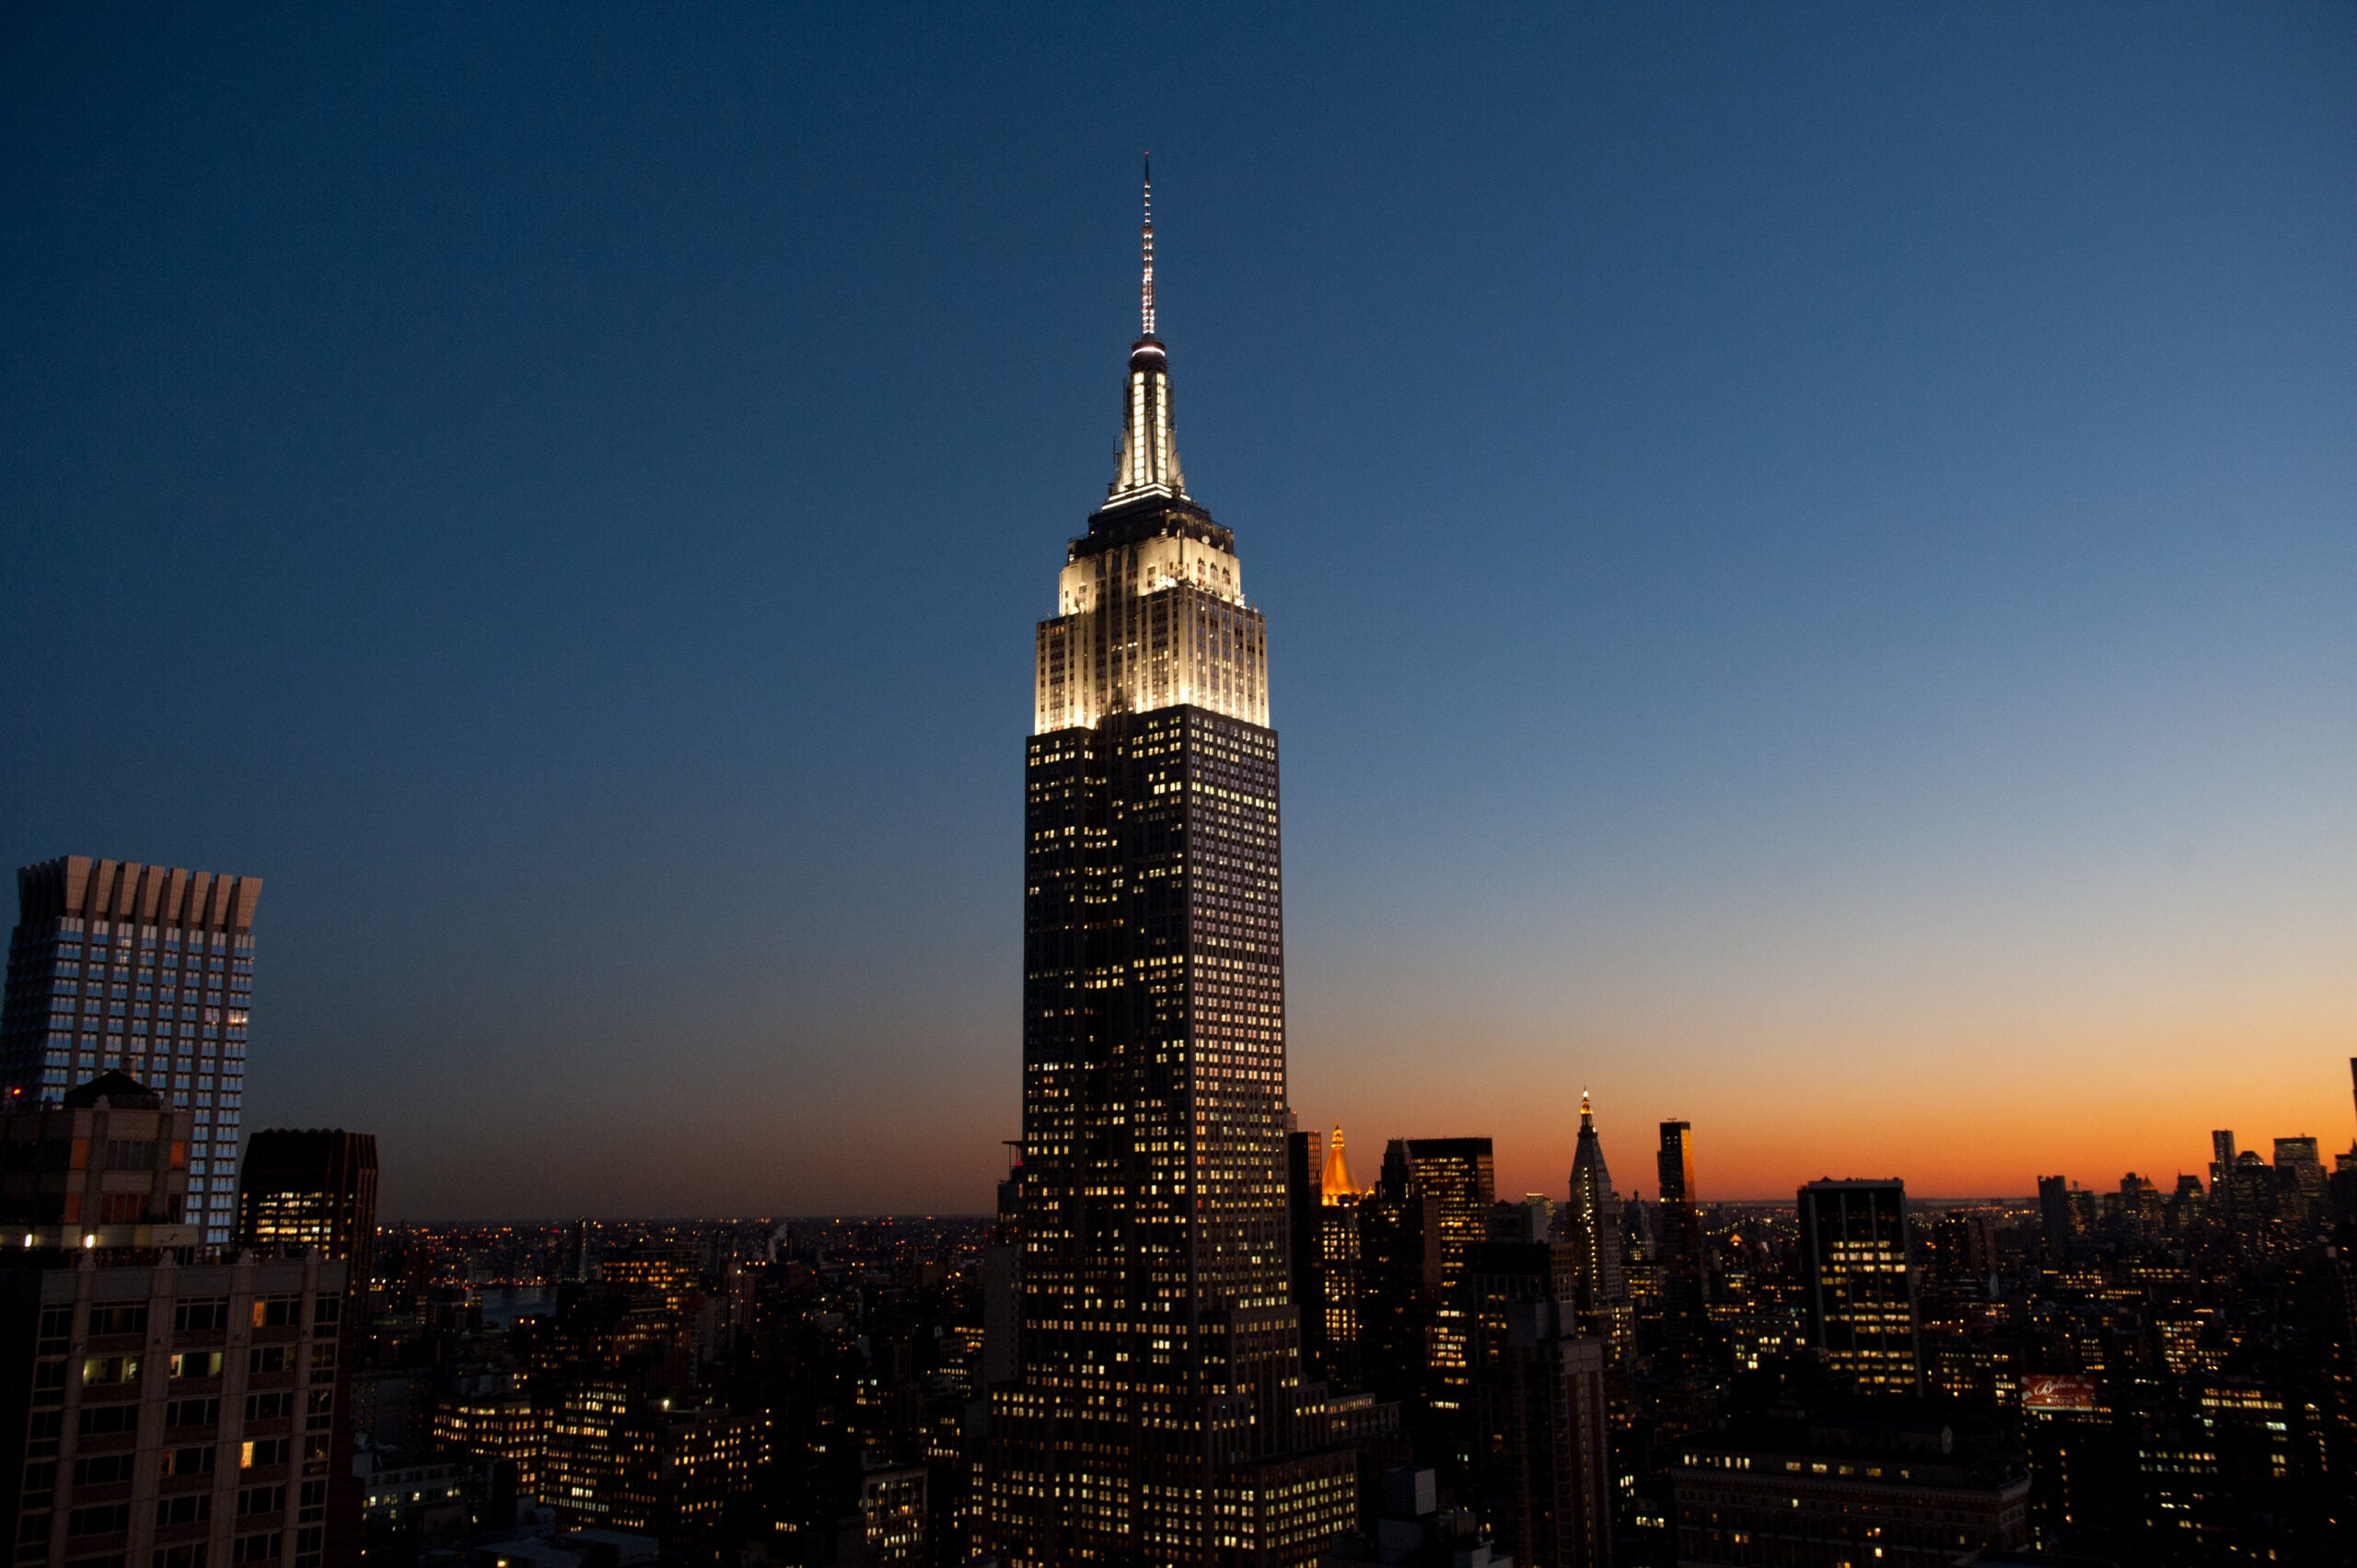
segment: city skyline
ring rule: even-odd
[[[1666,1119],[1690,1122],[1700,1199],[1785,1199],[1806,1179],[1899,1177],[1920,1195],[2022,1197],[2056,1170],[2092,1187],[2204,1170],[2210,1131],[2348,1144],[2357,833],[2349,813],[2353,352],[2350,18],[2105,10],[2037,23],[2036,50],[1954,18],[1799,19],[1588,17],[1518,41],[1376,27],[1292,115],[1254,91],[1308,24],[1082,25],[1033,63],[988,25],[895,36],[858,21],[586,31],[555,48],[524,18],[421,19],[388,64],[374,23],[325,21],[271,39],[186,17],[109,51],[85,20],[14,17],[7,197],[29,219],[1,309],[22,354],[0,398],[28,456],[1,483],[11,746],[0,760],[0,844],[19,866],[85,854],[262,878],[249,1126],[363,1125],[382,1140],[387,1218],[989,1210],[1022,1017],[1007,935],[1020,784],[1003,740],[1028,703],[1008,610],[1044,614],[1032,546],[1076,530],[1101,467],[1103,345],[1126,314],[1118,213],[1141,145],[1165,169],[1164,315],[1187,346],[1189,447],[1214,510],[1250,523],[1256,597],[1280,626],[1266,718],[1287,735],[1290,1108],[1372,1154],[1389,1138],[1492,1140],[1499,1192],[1564,1194],[1585,1088],[1625,1183]],[[960,41],[1019,85],[961,145]],[[1144,112],[1092,83],[1149,60],[1194,90]],[[1427,92],[1388,119],[1364,108],[1414,68]],[[1551,112],[1531,107],[1545,59],[1569,61]],[[719,1112],[680,1089],[730,1083]]]

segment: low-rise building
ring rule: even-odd
[[[1736,1568],[1775,1563],[1780,1568],[1948,1568],[1968,1551],[2027,1545],[2030,1477],[2026,1463],[1991,1426],[1924,1408],[1857,1413],[1771,1407],[1722,1429],[1683,1439],[1673,1475],[1678,1562],[1685,1568]]]

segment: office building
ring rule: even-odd
[[[2327,1172],[2320,1153],[2319,1140],[2311,1134],[2273,1139],[2273,1165],[2280,1196],[2309,1205],[2321,1205],[2327,1188]]]
[[[352,1262],[354,1285],[364,1291],[372,1272],[375,1248],[377,1168],[375,1135],[344,1130],[259,1130],[250,1141],[238,1181],[237,1239],[240,1245],[296,1249],[318,1247],[328,1257]]]
[[[129,1074],[192,1114],[188,1156],[188,1214],[212,1246],[230,1239],[253,961],[252,923],[261,880],[75,855],[19,870],[19,920],[12,936],[5,1006],[0,1008],[0,1088],[54,1102],[70,1087],[111,1069]]]
[[[926,1554],[928,1513],[926,1466],[914,1464],[865,1466],[860,1480],[859,1505],[868,1562],[877,1565],[918,1563],[930,1561]]]
[[[1811,1343],[1824,1352],[1830,1366],[1864,1394],[1912,1393],[1919,1388],[1921,1364],[1917,1292],[1910,1255],[1904,1189],[1900,1180],[1817,1180],[1802,1187],[1797,1193],[1805,1297]]]
[[[347,1281],[353,1298],[345,1304],[339,1353],[348,1365],[357,1357],[366,1318],[376,1238],[377,1158],[374,1135],[336,1130],[265,1130],[258,1131],[250,1142],[239,1178],[237,1239],[241,1246],[295,1256],[310,1249],[348,1265]],[[348,1404],[345,1420],[338,1423],[331,1450],[327,1543],[331,1560],[345,1561],[356,1553],[368,1488],[355,1469],[355,1432]]]
[[[1998,1254],[1993,1217],[1987,1213],[1951,1208],[1933,1225],[1931,1235],[1930,1285],[1940,1302],[1949,1307],[1987,1297]]]
[[[1320,1204],[1316,1237],[1323,1314],[1318,1374],[1337,1387],[1358,1388],[1361,1382],[1358,1345],[1360,1337],[1361,1249],[1358,1207],[1366,1193],[1352,1178],[1346,1157],[1342,1127],[1336,1122],[1319,1181]]]
[[[701,1258],[690,1248],[662,1244],[642,1236],[609,1251],[599,1264],[598,1274],[604,1283],[622,1289],[668,1319],[682,1323],[701,1296],[703,1267]]]
[[[538,1498],[542,1491],[541,1469],[546,1444],[548,1413],[538,1408],[527,1393],[512,1388],[493,1388],[481,1391],[456,1390],[438,1402],[433,1411],[431,1432],[435,1446],[472,1455],[485,1468],[506,1461],[515,1465],[515,1491],[518,1496]]]
[[[1892,1414],[1790,1408],[1745,1414],[1717,1431],[1683,1439],[1673,1472],[1678,1562],[1703,1568],[1883,1566],[1889,1568],[1943,1568],[1974,1561],[1975,1552],[2027,1545],[2030,1475],[2022,1455],[1991,1428],[1959,1423],[1910,1407]]]
[[[381,1532],[404,1531],[448,1538],[464,1532],[473,1518],[468,1501],[476,1491],[473,1465],[467,1457],[443,1455],[413,1460],[369,1449],[356,1455],[354,1481],[361,1493],[360,1523]]]
[[[767,1461],[767,1417],[711,1408],[676,1408],[673,1400],[635,1396],[619,1380],[599,1379],[567,1388],[546,1417],[541,1481],[547,1501],[563,1520],[576,1526],[643,1532],[674,1539],[703,1533],[720,1525],[728,1507],[753,1494]]]
[[[320,1259],[180,1263],[164,1249],[106,1247],[60,1251],[37,1249],[0,1255],[0,1516],[16,1520],[14,1563],[195,1568],[259,1562],[276,1568],[325,1568],[331,1441],[349,1368],[336,1354],[346,1265]]]
[[[1434,1411],[1458,1412],[1466,1407],[1469,1391],[1471,1323],[1466,1269],[1469,1249],[1487,1240],[1494,1200],[1494,1159],[1492,1140],[1483,1137],[1399,1140],[1411,1185],[1436,1201],[1438,1223],[1438,1295],[1431,1337],[1429,1400]]]
[[[1067,547],[1053,614],[1036,633],[1035,732],[1027,746],[1019,1377],[991,1390],[987,1540],[1009,1567],[1128,1556],[1155,1562],[1306,1562],[1355,1516],[1353,1463],[1305,1412],[1299,1330],[1289,1279],[1283,966],[1277,734],[1270,727],[1265,623],[1245,596],[1234,535],[1190,494],[1176,452],[1167,349],[1155,331],[1149,185],[1140,334],[1129,353],[1118,470],[1103,504]]]
[[[2165,1219],[2167,1231],[2173,1236],[2182,1237],[2196,1231],[2206,1220],[2208,1198],[2200,1177],[2188,1173],[2179,1173],[2174,1192],[2165,1206]]]

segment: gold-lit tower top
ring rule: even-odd
[[[1122,391],[1122,429],[1115,477],[1083,536],[1069,540],[1058,584],[1056,615],[1039,625],[1035,672],[1035,733],[1095,726],[1108,716],[1189,704],[1260,726],[1270,723],[1265,624],[1245,596],[1234,535],[1188,494],[1175,443],[1167,349],[1157,336],[1150,166],[1143,191],[1141,322],[1147,333],[1132,343]]]
[[[1324,1204],[1329,1206],[1353,1201],[1361,1196],[1361,1191],[1353,1181],[1345,1160],[1343,1131],[1339,1120],[1335,1125],[1328,1155],[1321,1176],[1321,1197]]]

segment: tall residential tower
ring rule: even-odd
[[[1150,182],[1144,241],[1143,332],[1129,353],[1120,464],[1105,502],[1068,547],[1053,616],[1038,627],[1034,734],[1028,746],[1019,1376],[992,1391],[988,1538],[1006,1563],[1307,1563],[1354,1513],[1353,1458],[1329,1448],[1304,1383],[1287,1259],[1285,1062],[1276,734],[1270,729],[1264,621],[1244,597],[1234,536],[1188,494],[1176,452],[1167,347],[1155,333]]]
[[[0,1083],[18,1098],[51,1102],[105,1070],[121,1071],[192,1114],[187,1214],[209,1245],[230,1240],[253,955],[251,926],[261,880],[74,855],[19,870],[20,917],[11,940],[5,1009],[0,1015]]]

